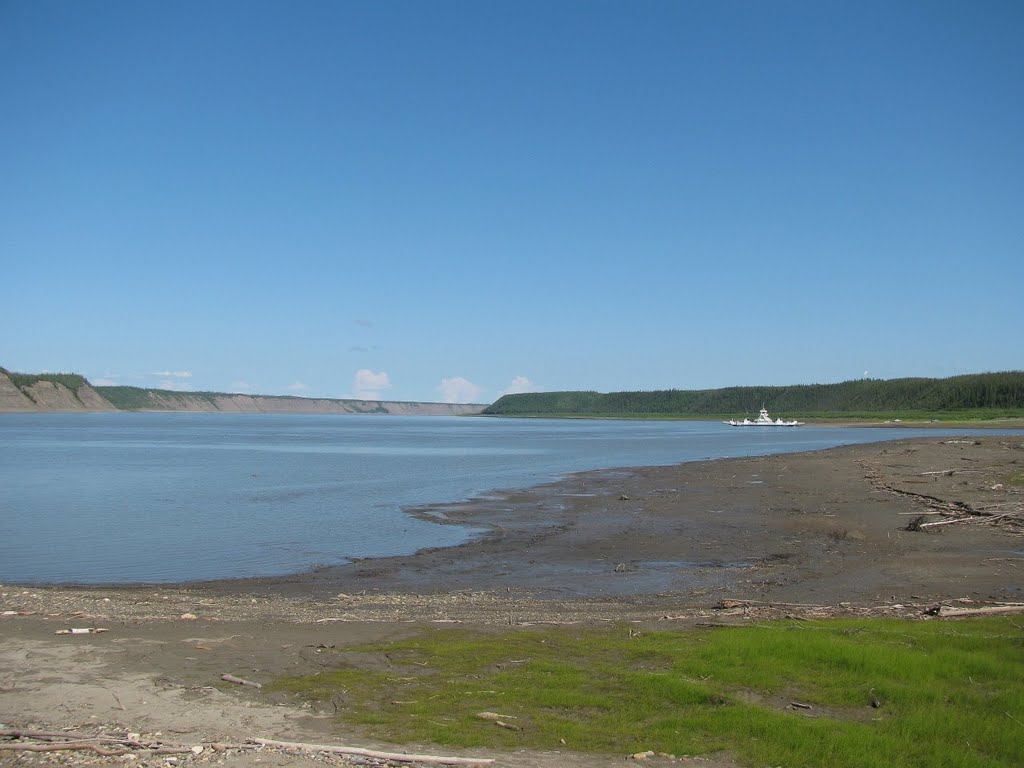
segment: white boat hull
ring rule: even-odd
[[[760,427],[791,427],[800,426],[804,423],[795,420],[785,421],[780,418],[773,421],[768,414],[766,409],[762,408],[757,419],[752,421],[746,418],[742,421],[730,420],[722,423],[732,426],[739,426],[743,427],[747,426]]]

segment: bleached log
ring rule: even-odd
[[[991,522],[1008,516],[1012,513],[1007,513],[998,515],[988,515],[958,518],[947,520],[919,524],[918,528],[923,529],[960,523],[987,522]]]
[[[73,741],[102,740],[108,737],[91,737],[81,736],[77,734],[57,731],[48,731],[17,729],[0,729],[0,737],[13,738],[38,738],[42,739],[55,738],[61,738]]]
[[[221,674],[221,680],[232,683],[249,686],[257,688],[262,688],[262,684],[257,682],[251,681],[228,674]]]
[[[251,742],[259,745],[289,749],[296,749],[315,752],[325,752],[354,755],[365,757],[402,762],[413,762],[446,765],[493,765],[494,759],[410,754],[388,752],[338,745],[325,745],[254,738]]]
[[[944,607],[940,608],[937,614],[940,618],[953,617],[961,617],[981,615],[1003,614],[1014,613],[1024,613],[1024,604],[1019,604],[1015,605],[1006,605],[988,606],[977,608],[948,608]]]
[[[103,756],[118,756],[126,754],[132,750],[123,748],[109,749],[92,742],[60,742],[56,743],[0,743],[0,750],[18,751],[41,752],[73,750],[88,750]]]

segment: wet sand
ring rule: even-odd
[[[1023,597],[997,558],[1020,553],[1024,544],[997,526],[960,525],[946,533],[920,534],[902,530],[914,516],[940,507],[937,500],[958,501],[981,510],[1022,502],[1024,482],[1009,479],[1024,471],[1024,451],[1020,439],[992,436],[968,440],[926,439],[853,446],[811,453],[698,462],[675,466],[580,473],[546,486],[415,513],[490,529],[489,536],[458,547],[423,551],[412,556],[375,559],[290,577],[246,581],[246,588],[257,593],[326,598],[339,594],[444,594],[458,591],[525,594],[535,601],[575,604],[614,602],[702,605],[724,595],[804,603],[874,602],[909,598],[941,600],[964,592],[997,599]],[[238,581],[203,585],[217,595],[238,591]]]
[[[739,622],[781,615],[894,615],[922,618],[929,605],[1024,601],[1024,460],[1024,437],[982,435],[975,439],[930,438],[846,447],[819,452],[578,474],[547,486],[414,513],[487,528],[491,534],[459,547],[366,561],[290,577],[162,587],[75,589],[0,588],[0,719],[1,727],[102,728],[162,734],[189,745],[256,737],[369,744],[358,730],[339,732],[332,718],[250,688],[220,683],[223,672],[259,681],[322,669],[317,647],[386,639],[452,623],[475,627],[625,621],[666,628],[704,622]],[[325,761],[277,752],[213,753],[208,749],[180,763],[318,766]],[[501,766],[609,765],[622,759],[564,754],[518,753],[499,756]],[[117,759],[79,753],[0,754],[0,765],[33,765],[60,754],[60,764],[124,764]],[[905,528],[917,516],[939,521],[938,512],[1012,514],[992,522],[960,523],[912,533]],[[97,635],[54,635],[58,629],[89,626],[108,629]]]

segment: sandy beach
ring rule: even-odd
[[[924,619],[933,606],[1024,602],[1024,438],[982,434],[978,438],[900,440],[810,453],[576,474],[546,486],[439,508],[413,510],[415,514],[488,528],[491,534],[460,547],[420,552],[414,556],[369,560],[291,577],[155,587],[70,589],[0,586],[0,729],[113,731],[202,749],[172,756],[140,755],[134,765],[203,764],[293,766],[344,764],[372,758],[312,756],[275,749],[213,748],[213,744],[239,745],[254,737],[317,743],[345,743],[401,751],[445,752],[435,746],[371,744],[359,731],[341,732],[331,716],[250,686],[224,684],[223,673],[258,682],[322,668],[318,648],[400,637],[440,624],[488,627],[621,621],[665,628],[708,622],[734,623],[788,615],[892,615]],[[124,764],[124,756],[106,757],[90,752],[0,752],[0,765]],[[609,765],[622,760],[569,753],[485,754],[508,766]],[[979,519],[911,531],[910,523]],[[54,634],[75,627],[107,630],[96,634]],[[729,765],[694,759],[694,765]]]

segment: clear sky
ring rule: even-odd
[[[1008,2],[761,2],[502,0],[311,2],[0,0],[0,365],[16,371],[75,371],[98,383],[313,396],[488,402],[516,390],[702,388],[1024,369],[1024,2]]]

